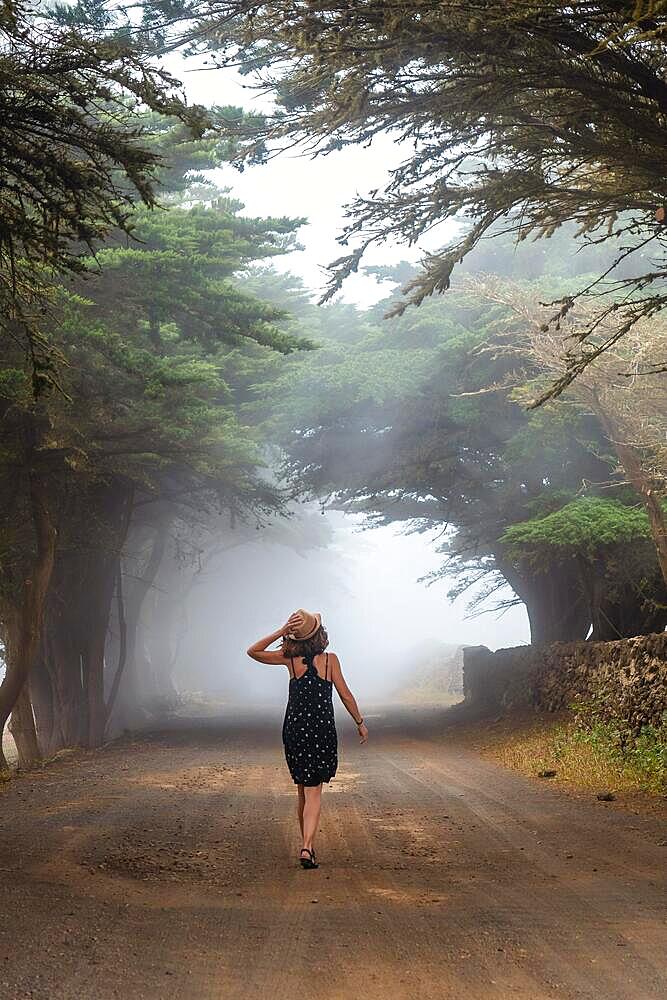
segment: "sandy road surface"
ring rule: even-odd
[[[666,831],[656,816],[637,816],[606,803],[568,798],[560,791],[509,773],[450,743],[440,716],[386,710],[376,719],[369,713],[373,743],[360,749],[353,732],[341,726],[341,768],[324,797],[319,871],[303,872],[297,865],[293,787],[282,763],[279,716],[228,715],[212,722],[182,722],[169,730],[61,760],[0,792],[0,997],[42,1000],[210,1000],[293,1000],[446,998],[465,1000],[586,998],[642,1000],[667,996]]]

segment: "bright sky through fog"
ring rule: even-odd
[[[416,632],[445,641],[487,645],[492,648],[526,642],[529,635],[524,606],[515,607],[500,617],[492,613],[474,620],[466,620],[466,605],[470,595],[450,604],[445,596],[452,582],[445,581],[429,587],[417,582],[419,577],[438,567],[441,559],[434,551],[434,540],[426,534],[405,536],[394,526],[361,533],[353,531],[351,520],[342,517],[337,520],[336,540],[330,551],[335,561],[337,552],[345,569],[345,588],[354,607],[346,613],[342,590],[340,608],[331,608],[329,618],[344,614],[349,643],[384,650],[388,644],[409,647]],[[273,266],[299,275],[316,294],[327,281],[322,268],[345,252],[335,240],[344,226],[344,206],[358,194],[365,194],[387,182],[389,169],[402,159],[401,149],[387,137],[381,137],[369,147],[351,147],[314,160],[304,154],[284,153],[262,166],[246,168],[242,174],[230,167],[218,171],[219,184],[231,187],[231,194],[245,203],[245,215],[306,217],[309,221],[297,234],[305,250],[276,259]],[[267,99],[259,95],[234,72],[196,69],[196,60],[171,59],[167,67],[183,81],[191,103],[240,106],[257,112],[268,108]],[[372,278],[359,274],[347,279],[341,297],[365,307],[387,294]],[[365,264],[388,264],[407,259],[418,262],[421,250],[393,244],[372,249],[365,260]],[[431,234],[422,247],[433,250],[447,239],[444,229]],[[496,597],[511,597],[509,590]]]
[[[276,268],[298,274],[315,293],[323,289],[328,277],[322,268],[348,251],[335,241],[344,224],[344,206],[358,194],[365,195],[372,189],[383,186],[389,178],[389,169],[402,161],[400,147],[388,137],[380,137],[369,147],[352,147],[314,159],[302,151],[284,153],[262,166],[246,168],[242,174],[230,167],[216,172],[220,183],[231,188],[231,193],[245,203],[245,214],[299,217],[306,217],[309,223],[300,229],[297,239],[306,248],[274,261]],[[196,60],[170,60],[168,68],[183,80],[189,100],[193,103],[241,106],[249,110],[262,110],[267,107],[266,99],[249,86],[235,73],[228,71],[194,69]],[[366,307],[386,294],[386,286],[382,288],[370,277],[358,274],[347,279],[341,297]],[[418,248],[395,244],[370,248],[365,264],[388,264],[407,259],[418,262],[422,254]],[[433,249],[443,237],[433,234],[423,246]]]
[[[345,637],[352,650],[369,646],[381,650],[409,648],[421,639],[439,639],[444,642],[488,645],[493,648],[518,644],[529,641],[524,606],[514,607],[501,614],[493,612],[474,619],[466,617],[466,607],[471,595],[467,594],[450,604],[446,596],[452,584],[451,580],[438,581],[430,586],[418,582],[419,578],[440,567],[442,557],[434,549],[440,529],[424,534],[402,534],[398,526],[393,525],[362,532],[349,530],[351,518],[332,512],[329,517],[336,529],[331,550],[334,559],[338,550],[345,561],[347,586],[354,597],[354,612],[345,616]],[[333,622],[339,609],[333,609]]]

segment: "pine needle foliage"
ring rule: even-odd
[[[152,108],[164,115],[180,117],[197,136],[203,134],[207,122],[201,108],[187,106],[179,95],[177,81],[151,61],[136,43],[124,35],[100,34],[98,28],[75,27],[46,19],[39,4],[5,3],[0,10],[0,157],[4,179],[0,191],[0,332],[21,345],[31,355],[33,390],[37,394],[54,383],[56,367],[45,329],[52,287],[58,276],[80,274],[86,267],[86,258],[113,229],[132,230],[131,210],[136,199],[151,207],[155,202],[155,170],[160,154],[142,142],[141,109]]]
[[[371,142],[382,133],[401,143],[406,155],[383,190],[370,191],[352,202],[340,241],[347,252],[333,263],[328,298],[359,265],[368,246],[386,241],[415,244],[438,226],[443,230],[442,250],[426,254],[422,272],[405,287],[405,298],[394,306],[394,313],[448,288],[454,266],[492,231],[509,230],[520,240],[549,237],[570,222],[592,243],[607,243],[613,250],[613,263],[553,307],[554,318],[566,313],[580,294],[598,296],[599,315],[611,315],[620,336],[640,318],[654,315],[667,304],[665,231],[655,212],[667,203],[666,145],[667,141],[667,5],[662,2],[538,2],[478,0],[367,0],[351,3],[334,0],[264,3],[253,0],[194,0],[190,3],[146,4],[147,16],[173,44],[206,53],[211,63],[239,66],[275,97],[275,113],[267,119],[263,137],[278,148],[299,143],[316,155]],[[584,347],[595,323],[582,330],[558,386],[569,384],[589,361]],[[630,276],[621,268],[634,254],[638,262]]]
[[[509,526],[500,538],[511,557],[529,559],[547,569],[554,559],[579,556],[589,559],[600,554],[605,548],[649,541],[651,537],[647,515],[641,508],[628,506],[618,501],[595,497],[581,497],[546,515]]]

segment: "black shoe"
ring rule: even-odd
[[[314,869],[320,867],[316,861],[314,851],[303,847],[301,851],[300,862],[303,869]],[[303,857],[304,853],[308,855],[308,857]]]

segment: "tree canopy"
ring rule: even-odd
[[[614,250],[609,266],[576,287],[552,309],[555,318],[581,295],[597,296],[598,313],[614,317],[613,337],[622,336],[639,318],[653,315],[666,305],[664,229],[654,213],[667,199],[664,148],[667,107],[664,40],[667,18],[662,4],[578,2],[433,2],[282,2],[269,4],[250,0],[194,0],[174,5],[147,4],[148,18],[175,44],[206,54],[214,64],[239,66],[275,97],[275,113],[267,118],[261,137],[277,148],[298,142],[317,155],[368,142],[385,132],[401,143],[406,155],[384,189],[363,193],[349,207],[349,222],[339,241],[352,249],[334,263],[329,296],[360,263],[368,246],[385,241],[414,243],[441,226],[443,249],[425,254],[423,270],[405,287],[407,297],[392,304],[394,313],[448,287],[454,265],[493,230],[511,231],[520,240],[547,237],[569,222],[593,242],[605,242]],[[594,325],[581,330],[581,349],[570,353],[567,367],[553,388],[558,393],[591,361],[585,342]],[[633,254],[638,258],[632,273],[618,269]],[[638,255],[649,247],[652,260]]]
[[[86,267],[85,259],[113,229],[130,230],[133,201],[155,204],[155,173],[160,155],[142,140],[142,111],[147,107],[182,120],[194,136],[202,136],[208,124],[202,108],[187,105],[174,78],[148,58],[144,49],[128,35],[110,34],[48,20],[40,7],[21,2],[3,5],[0,15],[0,151],[4,179],[0,192],[0,333],[23,347],[31,355],[34,391],[38,392],[53,382],[54,358],[44,331],[50,288],[59,275],[78,274]]]
[[[271,373],[271,397],[267,385],[258,386],[259,406],[285,455],[284,472],[293,486],[344,510],[365,514],[369,524],[402,523],[409,531],[439,529],[443,565],[433,579],[450,578],[453,596],[470,591],[479,610],[507,582],[528,608],[534,642],[557,638],[584,638],[591,625],[592,609],[599,600],[579,565],[544,549],[543,561],[516,560],[506,545],[507,529],[562,510],[564,523],[578,511],[579,498],[604,498],[631,511],[638,501],[626,485],[615,454],[615,443],[587,400],[576,393],[529,413],[524,402],[552,374],[515,321],[505,299],[485,294],[492,280],[470,272],[469,285],[390,320],[381,320],[392,298],[358,317],[355,336],[336,337],[335,326],[319,351],[290,360],[280,373]],[[621,595],[621,583],[610,574],[606,586],[606,624],[597,616],[596,637],[601,638],[644,627],[664,598],[659,567],[647,537],[639,560],[632,564],[630,594],[612,608],[612,594]],[[498,287],[533,287],[533,295],[566,289],[572,277],[519,286],[496,280]],[[512,259],[515,273],[536,268],[528,248]],[[380,278],[395,281],[405,269],[375,269]],[[581,393],[594,373],[593,367],[578,385]],[[610,370],[619,362],[609,355]],[[543,269],[550,270],[549,254]]]
[[[665,462],[665,429],[667,425],[667,391],[664,375],[657,372],[652,359],[663,352],[667,343],[667,328],[660,316],[650,321],[642,319],[623,340],[614,339],[609,318],[598,321],[590,347],[597,355],[595,364],[590,364],[571,386],[568,394],[595,414],[616,454],[622,470],[646,508],[664,579],[667,584],[667,522],[660,497],[666,495],[667,469]],[[515,398],[525,400],[527,395],[536,391],[544,397],[544,376],[557,377],[562,370],[564,337],[573,338],[590,320],[590,311],[581,305],[564,317],[555,333],[544,320],[544,308],[536,300],[536,288],[491,278],[478,278],[474,283],[474,294],[485,301],[506,307],[506,315],[493,328],[487,349],[507,357],[515,357],[519,371],[528,358],[528,382],[515,392]],[[535,365],[540,378],[531,380],[530,373]],[[516,371],[513,376],[514,386],[520,379]]]
[[[219,162],[220,150],[188,141],[186,153],[179,125],[170,133],[152,117],[165,156],[171,140],[176,153],[161,181],[172,186],[168,209],[135,208],[131,222],[137,239],[128,245],[119,226],[73,281],[52,288],[52,308],[43,326],[58,355],[60,391],[42,394],[36,403],[31,389],[31,364],[20,343],[8,342],[0,372],[0,397],[5,435],[0,460],[0,613],[8,670],[0,690],[0,722],[2,726],[16,696],[16,680],[38,653],[21,636],[22,620],[44,645],[40,663],[34,666],[31,692],[23,686],[24,712],[17,706],[15,734],[26,761],[37,753],[32,711],[44,745],[52,749],[80,742],[95,744],[102,738],[117,694],[122,694],[123,654],[112,682],[105,650],[113,597],[123,601],[122,578],[128,558],[136,559],[147,579],[156,572],[170,529],[185,537],[221,517],[264,520],[284,509],[284,496],[264,470],[261,436],[240,416],[239,373],[263,373],[269,356],[310,347],[310,342],[278,327],[284,311],[240,287],[238,275],[253,264],[289,249],[299,220],[243,217],[242,206],[201,177],[201,169]],[[150,584],[143,588],[127,587],[130,620]],[[31,602],[40,566],[45,580],[38,617]],[[42,536],[49,538],[48,553],[40,542]],[[54,716],[56,694],[63,702]],[[125,681],[134,679],[131,663]]]

